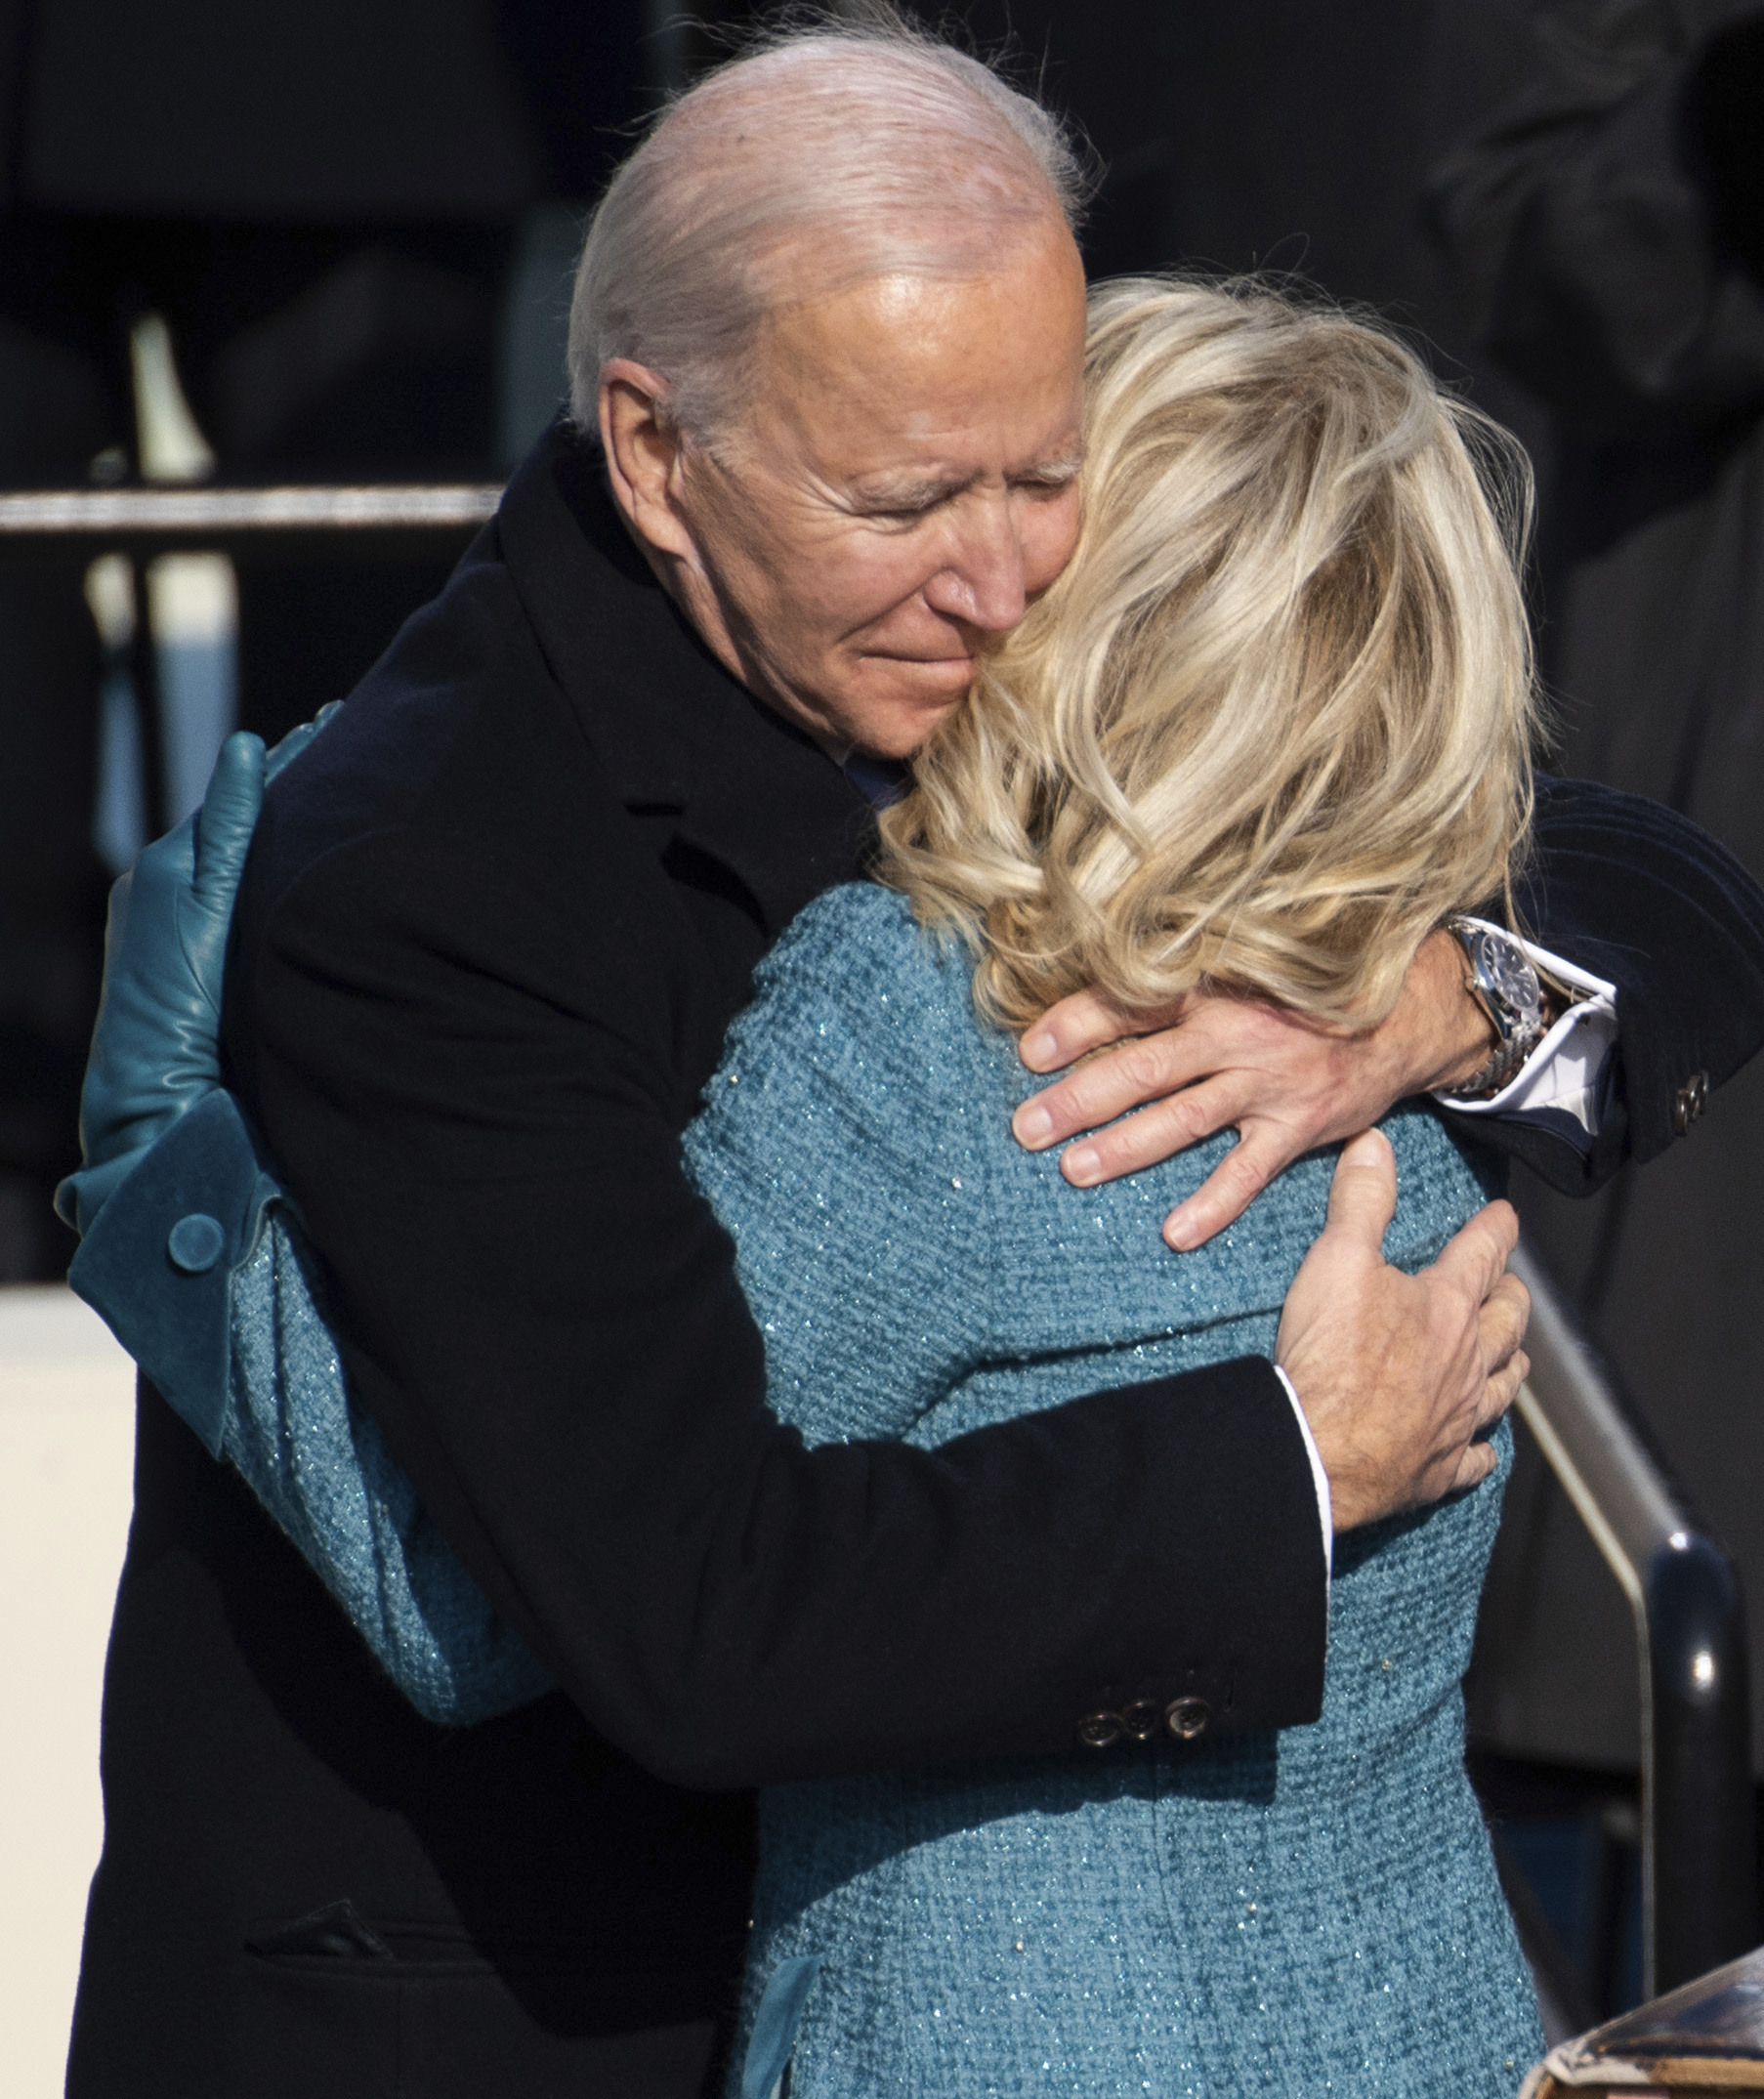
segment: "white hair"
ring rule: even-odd
[[[600,371],[609,358],[631,357],[667,381],[669,420],[701,442],[725,426],[749,380],[752,350],[766,316],[786,302],[824,296],[885,274],[962,278],[995,269],[1001,248],[1056,219],[1074,227],[1089,184],[1080,154],[1057,118],[984,63],[879,6],[861,19],[774,27],[749,54],[718,67],[673,105],[616,173],[593,217],[576,275],[567,351],[572,419],[587,432],[595,430]]]

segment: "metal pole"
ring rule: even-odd
[[[157,649],[150,616],[146,561],[138,557],[131,562],[135,610],[134,632],[129,647],[129,664],[140,738],[141,772],[147,837],[159,838],[170,825],[166,753],[166,726]]]
[[[1517,1408],[1631,1605],[1635,1620],[1642,1711],[1643,1995],[1649,1998],[1750,1949],[1757,1931],[1747,1645],[1743,1602],[1737,1574],[1657,1456],[1619,1385],[1550,1280],[1523,1245],[1512,1265],[1533,1295],[1533,1319],[1526,1343],[1533,1370]]]
[[[493,515],[503,490],[497,483],[442,484],[282,485],[248,488],[204,485],[0,492],[0,551],[11,541],[43,539],[66,542],[146,540],[179,542],[213,535],[305,532],[369,533],[392,530],[456,530],[475,527]]]
[[[1737,1576],[1726,1557],[1708,1538],[1694,1532],[1677,1533],[1657,1549],[1644,1582],[1650,1652],[1654,1786],[1647,1808],[1653,1837],[1657,1991],[1670,1989],[1737,1956],[1756,1942],[1756,1888],[1745,1621]]]

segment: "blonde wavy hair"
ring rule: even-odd
[[[1105,283],[1091,295],[1083,522],[1073,561],[995,652],[914,764],[911,791],[884,819],[880,876],[908,895],[921,923],[964,937],[976,952],[975,1000],[989,1019],[1020,1027],[1067,993],[1093,985],[1127,1010],[1152,1011],[1199,985],[1239,990],[1333,1024],[1367,1025],[1390,1011],[1416,946],[1446,914],[1509,890],[1530,824],[1538,705],[1519,573],[1532,502],[1529,465],[1519,444],[1474,409],[1443,394],[1417,357],[1377,325],[1261,284],[1141,278]]]

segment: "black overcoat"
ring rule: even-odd
[[[441,600],[411,621],[343,713],[270,793],[236,913],[224,1026],[230,1078],[264,1131],[322,1255],[351,1380],[474,1574],[565,1688],[507,1719],[453,1732],[418,1720],[237,1479],[215,1464],[149,1388],[141,1395],[136,1512],[105,1679],[105,1849],[92,1896],[69,2090],[91,2095],[691,2093],[708,2077],[738,1966],[750,1864],[752,1786],[769,1780],[989,1754],[1071,1753],[1085,1714],[1200,1697],[1218,1733],[1304,1722],[1319,1709],[1324,1639],[1324,1567],[1304,1443],[1272,1368],[1252,1361],[1095,1397],[929,1451],[864,1444],[809,1450],[765,1409],[763,1345],[735,1281],[732,1244],[683,1177],[677,1141],[765,947],[815,894],[861,872],[871,818],[841,770],[735,685],[697,644],[625,536],[585,447],[561,427],[537,449]],[[1701,1066],[1718,1082],[1764,1033],[1764,898],[1698,834],[1595,789],[1547,799],[1543,931],[1623,983],[1629,1082],[1590,1161],[1545,1133],[1513,1138],[1571,1185],[1666,1140],[1670,1083]],[[1646,962],[1652,929],[1670,930],[1670,958]],[[1717,969],[1729,997],[1693,993]]]

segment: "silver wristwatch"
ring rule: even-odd
[[[1521,944],[1504,930],[1485,920],[1461,915],[1448,919],[1444,928],[1461,942],[1469,966],[1469,988],[1495,1029],[1497,1043],[1488,1060],[1464,1082],[1442,1090],[1449,1098],[1466,1100],[1491,1098],[1511,1080],[1549,1029],[1550,1024],[1543,988],[1535,969]]]

